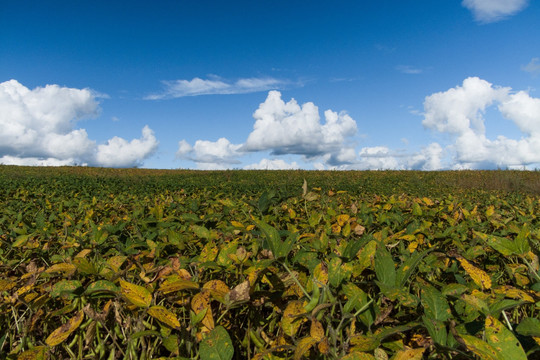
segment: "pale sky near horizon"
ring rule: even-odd
[[[0,0],[0,163],[28,165],[78,165],[122,167],[222,169],[449,169],[540,168],[540,2],[531,0],[307,1],[184,1],[180,0],[140,1],[8,1]]]

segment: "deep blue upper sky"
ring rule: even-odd
[[[537,89],[540,71],[540,4],[527,0],[352,1],[156,1],[53,1],[3,1],[0,7],[0,125],[4,130],[0,138],[0,162],[28,164],[85,164],[101,166],[193,167],[201,168],[284,167],[323,168],[455,168],[536,167],[540,162],[540,150],[540,102]],[[335,121],[323,112],[330,109],[337,114]],[[311,102],[316,110],[307,111]]]

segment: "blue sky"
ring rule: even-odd
[[[87,1],[19,1],[1,2],[0,8],[0,163],[34,165],[80,165],[124,167],[221,169],[226,168],[385,169],[415,169],[540,168],[540,28],[540,4],[536,1],[519,0],[315,1]]]

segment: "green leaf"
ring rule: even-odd
[[[385,243],[378,243],[374,261],[375,265],[375,272],[378,279],[380,281],[384,284],[391,287],[395,286],[396,282],[396,272],[394,262],[392,257],[390,253],[386,248]]]
[[[419,253],[420,252],[415,252],[408,258],[403,263],[397,271],[396,278],[396,286],[403,287],[406,283],[416,268],[425,256],[436,248],[431,248]]]
[[[221,326],[218,326],[211,331],[202,341],[199,348],[200,360],[231,360],[234,354],[234,350],[231,338],[225,328]]]
[[[524,224],[514,242],[517,250],[519,254],[524,254],[530,251],[530,247],[529,243],[527,239],[530,235],[530,230],[527,224]]]
[[[347,313],[360,310],[369,302],[369,298],[367,294],[361,289],[353,283],[346,283],[342,288],[345,295],[347,296],[348,300],[344,307],[344,311]],[[373,304],[364,311],[358,315],[358,319],[365,325],[369,327],[372,325],[376,317],[374,311]]]
[[[512,332],[505,327],[502,323],[492,316],[488,316],[485,321],[485,334],[487,343],[494,347],[505,360],[527,360],[527,356],[519,341],[516,338]]]
[[[227,266],[232,264],[232,259],[228,256],[236,253],[238,245],[237,241],[229,241],[228,243],[224,244],[219,253],[216,260],[215,260],[218,265],[223,266]]]
[[[197,237],[207,239],[211,239],[211,232],[206,227],[197,225],[192,225],[191,227],[193,231]]]
[[[25,235],[20,235],[16,238],[15,242],[12,243],[12,247],[20,247],[24,245],[28,240],[31,235],[29,234],[23,234]]]
[[[82,273],[83,274],[89,274],[93,275],[98,273],[98,272],[94,264],[87,259],[81,257],[77,257],[73,259],[72,263],[77,267],[78,271]]]
[[[496,349],[486,342],[479,339],[474,336],[468,335],[459,335],[464,342],[467,348],[475,354],[482,360],[506,360],[502,356]]]
[[[263,221],[254,220],[263,233],[266,239],[269,248],[273,254],[276,259],[280,258],[287,257],[289,253],[292,249],[292,247],[298,238],[298,234],[290,234],[288,238],[284,241],[281,241],[281,237],[278,231],[272,226],[267,224]]]
[[[525,317],[516,328],[516,332],[522,335],[527,336],[531,336],[540,337],[540,319],[528,317]]]
[[[171,352],[172,355],[178,355],[179,353],[178,336],[176,335],[169,335],[171,336],[164,337],[162,341],[164,346],[167,350]]]
[[[60,280],[52,286],[50,296],[53,298],[61,296],[66,296],[64,297],[72,298],[75,296],[75,292],[82,287],[82,283],[77,280]]]
[[[489,304],[489,313],[494,316],[499,316],[502,311],[516,307],[527,303],[526,301],[518,300],[503,299],[503,300],[496,302],[492,304]]]
[[[425,326],[434,342],[443,346],[447,346],[447,341],[448,335],[445,324],[441,321],[431,318],[426,317],[428,316],[423,316],[422,319]]]
[[[347,279],[351,276],[352,272],[352,264],[348,263],[343,264],[342,260],[337,257],[333,257],[328,266],[328,278],[331,286],[336,287],[336,288],[340,285],[342,281]]]
[[[96,293],[107,292],[117,293],[120,289],[113,283],[109,281],[105,280],[98,280],[88,285],[85,291],[86,294],[91,295]]]
[[[435,288],[431,286],[427,286],[422,288],[421,297],[421,302],[424,308],[424,312],[428,318],[430,318],[441,321],[447,321],[451,316],[451,311],[448,303],[446,299],[442,294],[442,293]]]
[[[470,289],[466,286],[462,284],[455,283],[451,283],[446,285],[441,289],[442,294],[445,296],[454,296],[456,297],[466,292],[466,291]]]
[[[484,234],[476,231],[473,231],[475,235],[484,241],[491,247],[503,255],[508,256],[516,254],[517,250],[516,246],[514,242],[506,238],[493,235]]]

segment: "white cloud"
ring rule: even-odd
[[[361,149],[359,153],[360,159],[356,165],[353,165],[354,168],[365,170],[369,169],[378,170],[403,169],[403,165],[399,163],[398,159],[394,156],[389,148],[384,146],[378,146],[374,147],[365,147]]]
[[[486,108],[498,100],[499,101],[507,96],[510,90],[509,88],[495,88],[488,82],[475,77],[471,77],[464,80],[463,85],[446,91],[433,94],[426,98],[424,104],[425,116],[423,121],[423,125],[428,128],[434,129],[440,132],[446,132],[454,134],[461,134],[467,131],[473,130],[477,133],[485,133],[483,116],[482,115]]]
[[[289,163],[281,159],[275,159],[271,160],[267,159],[263,159],[258,163],[245,166],[244,165],[244,169],[249,170],[247,169],[260,170],[285,170],[300,169],[299,165],[295,162]]]
[[[97,146],[96,162],[102,166],[113,167],[133,167],[142,165],[142,161],[153,154],[157,150],[158,142],[154,135],[153,131],[146,125],[142,130],[142,139],[134,139],[129,142],[122,138],[116,136],[111,139],[105,144]]]
[[[76,165],[74,159],[69,159],[61,160],[53,158],[48,158],[44,159],[42,158],[28,157],[24,158],[6,155],[0,158],[0,164],[5,165],[33,166],[63,166]],[[83,164],[76,164],[78,165],[85,165]]]
[[[293,99],[286,103],[281,98],[281,93],[277,91],[270,91],[265,102],[261,104],[254,114],[255,124],[244,146],[244,151],[263,151],[270,150],[273,155],[294,154],[303,155],[310,157],[339,152],[348,138],[356,134],[357,129],[356,122],[345,112],[337,113],[330,110],[325,111],[325,122],[321,124],[318,107],[309,101],[301,106]]]
[[[78,89],[49,85],[30,90],[15,80],[0,83],[0,143],[0,158],[4,163],[17,164],[53,165],[86,164],[102,166],[131,166],[138,163],[151,154],[154,148],[145,147],[142,151],[132,152],[140,155],[137,159],[126,162],[112,161],[100,154],[100,150],[103,145],[97,146],[94,140],[89,139],[86,129],[75,129],[77,121],[84,118],[96,117],[101,112],[96,98],[107,96],[88,89]],[[116,137],[108,141],[111,144],[120,144],[124,140]],[[111,159],[117,159],[125,153],[111,154]],[[135,139],[133,145],[139,145]]]
[[[330,110],[324,112],[325,121],[321,124],[318,107],[309,101],[301,106],[293,99],[286,103],[281,98],[281,93],[277,91],[270,91],[265,102],[260,105],[253,115],[255,122],[252,130],[244,144],[232,144],[227,138],[222,138],[215,142],[203,140],[197,140],[193,146],[183,140],[179,142],[177,154],[177,158],[194,161],[200,169],[202,166],[215,168],[224,164],[240,164],[240,157],[252,152],[270,151],[271,156],[290,155],[302,155],[308,162],[317,158],[326,162],[331,166],[339,166],[349,164],[357,161],[355,151],[349,139],[356,134],[357,129],[356,122],[345,112],[338,113]],[[262,163],[247,165],[251,168],[259,167],[264,168],[287,168],[298,166],[295,162],[288,164],[280,159],[270,160],[265,159]]]
[[[424,104],[425,111],[424,126],[450,135],[455,139],[450,148],[454,153],[454,168],[473,168],[520,167],[540,163],[540,99],[531,97],[528,93],[521,91],[513,93],[510,88],[495,87],[488,82],[477,78],[469,78],[464,81],[463,85],[426,97]],[[498,103],[497,108],[506,119],[510,120],[520,129],[524,136],[519,139],[510,139],[501,134],[494,139],[487,139],[485,132],[485,120],[482,115],[485,109]]]
[[[192,146],[184,140],[180,141],[178,150],[176,154],[178,158],[190,160],[197,163],[218,164],[240,164],[238,157],[243,154],[238,150],[243,146],[232,144],[227,138],[220,138],[215,142],[203,140],[197,140],[194,146]]]
[[[529,0],[463,0],[462,5],[472,11],[476,20],[485,23],[495,22],[509,16],[513,15],[522,10],[527,6]]]
[[[539,75],[540,75],[540,58],[536,57],[537,58],[532,58],[530,62],[526,65],[521,67],[522,70],[530,73],[535,77]]]
[[[437,143],[430,143],[427,147],[423,148],[420,152],[409,157],[407,160],[406,168],[409,169],[430,171],[443,169],[442,159],[443,153],[443,148]]]
[[[165,88],[164,92],[157,94],[153,94],[146,97],[147,100],[154,100],[176,98],[188,96],[193,96],[219,94],[237,94],[250,93],[282,88],[290,82],[269,77],[261,78],[245,78],[239,79],[233,82],[216,77],[212,79],[202,79],[197,77],[190,80],[185,80],[163,81]]]

